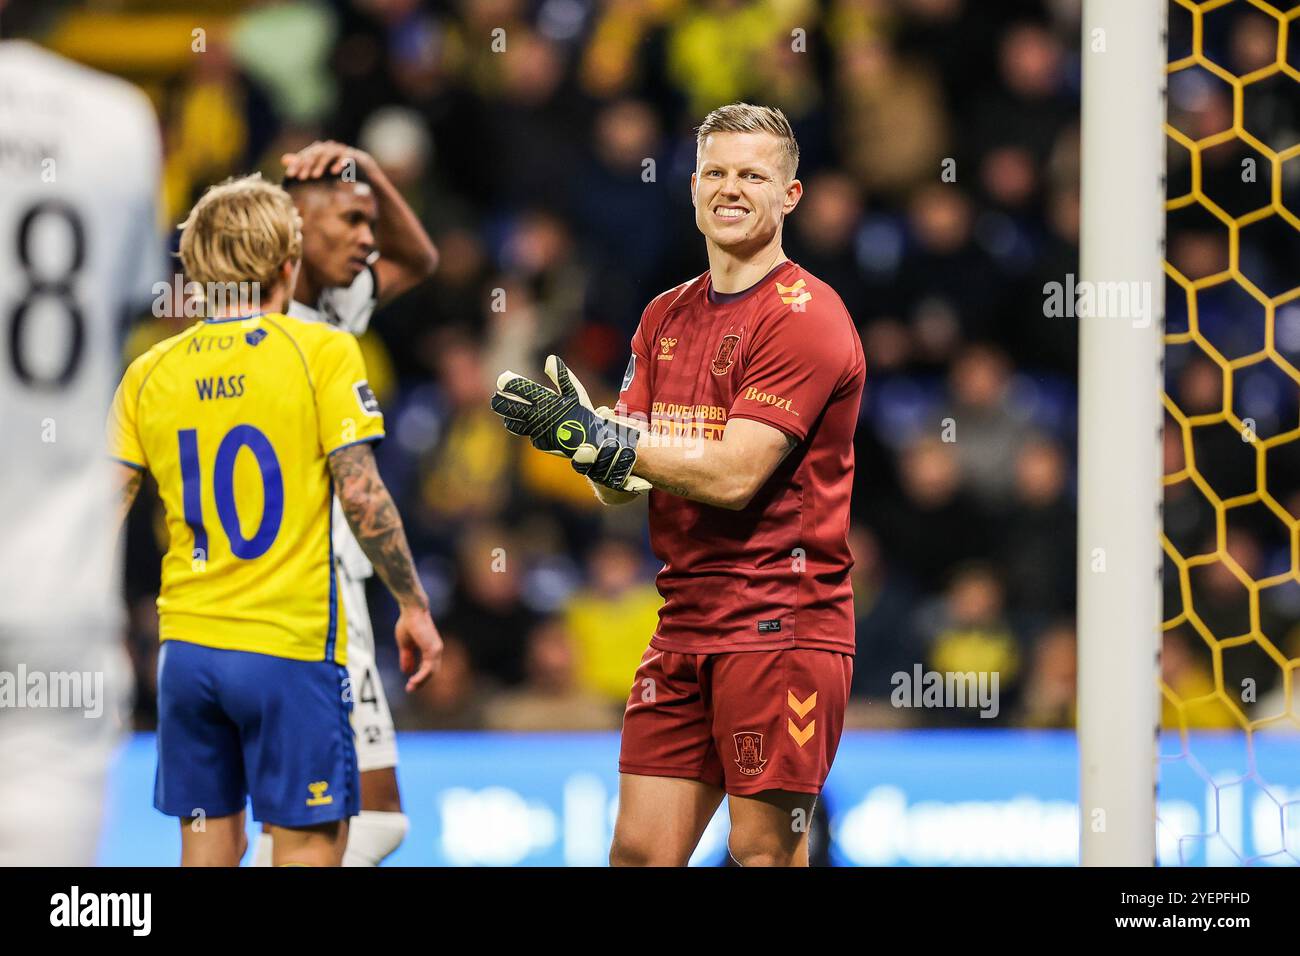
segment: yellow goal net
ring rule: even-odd
[[[1161,781],[1189,773],[1205,784],[1203,807],[1158,805],[1157,842],[1161,864],[1300,864],[1300,769],[1275,758],[1269,743],[1300,728],[1295,702],[1296,671],[1300,664],[1300,202],[1300,7],[1253,0],[1172,0],[1168,13],[1165,295],[1164,574]],[[1214,745],[1214,760],[1197,753]]]

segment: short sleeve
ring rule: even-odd
[[[327,454],[352,444],[377,441],[384,436],[383,416],[376,398],[370,387],[360,349],[355,339],[349,334],[339,331],[322,329],[323,335],[313,363],[312,378],[316,394],[319,433],[322,450]]]
[[[109,457],[136,469],[147,469],[148,463],[138,429],[138,400],[145,373],[145,364],[152,355],[150,351],[132,363],[117,388],[110,408],[106,430],[106,439]]]
[[[645,323],[649,310],[648,306],[631,340],[631,355],[621,384],[616,413],[627,417],[648,418],[650,406],[649,367],[649,351],[645,344]]]
[[[728,418],[746,418],[766,423],[802,441],[843,380],[856,354],[855,344],[849,336],[857,336],[850,320],[834,312],[802,313],[792,312],[781,317],[760,333],[753,343]]]

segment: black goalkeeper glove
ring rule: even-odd
[[[536,449],[571,459],[578,472],[603,485],[618,490],[640,493],[651,489],[650,483],[630,473],[635,464],[639,429],[617,420],[604,407],[599,414],[593,407],[584,387],[557,356],[551,354],[545,362],[545,372],[555,385],[553,389],[507,370],[499,376],[491,408],[503,418],[505,427],[514,434],[528,437]]]

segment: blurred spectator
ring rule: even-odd
[[[610,730],[619,727],[624,700],[612,701],[606,697],[581,687],[577,679],[573,641],[563,622],[557,618],[540,622],[528,636],[526,656],[526,679],[522,686],[497,694],[487,703],[485,725],[488,729],[515,731],[556,730]]]
[[[439,621],[440,627],[461,637],[467,645],[474,669],[506,685],[516,684],[524,679],[524,651],[526,638],[539,616],[522,602],[520,556],[509,534],[499,526],[471,524],[460,537],[458,568],[461,576],[456,583],[450,608]]]
[[[916,596],[911,586],[891,572],[876,535],[864,525],[855,525],[850,529],[849,543],[854,562],[852,571],[857,649],[854,664],[852,692],[855,696],[878,702],[886,702],[892,689],[891,678],[894,673],[909,670],[916,658],[908,638]]]
[[[935,182],[946,150],[948,125],[938,77],[928,64],[899,58],[886,36],[873,29],[870,12],[856,12],[853,4],[837,4],[835,31],[837,51],[835,85],[840,108],[834,123],[842,156],[851,172],[865,188],[895,197],[922,183]]]
[[[286,2],[253,5],[232,24],[231,39],[232,53],[244,71],[267,91],[273,109],[283,121],[297,125],[313,125],[319,122],[334,105],[334,81],[327,68],[327,59],[337,37],[337,22],[329,4],[320,0],[290,0]]]
[[[1164,633],[1161,657],[1161,679],[1167,690],[1162,696],[1161,723],[1166,730],[1195,729],[1228,729],[1243,726],[1216,692],[1214,676],[1209,663],[1209,649],[1200,638],[1177,627]]]
[[[864,318],[871,310],[867,287],[857,263],[856,252],[857,231],[862,214],[862,202],[859,188],[852,178],[837,170],[814,175],[805,180],[807,191],[788,234],[787,253],[803,267],[824,280],[836,290],[851,315]]]
[[[1061,622],[1050,627],[1035,639],[1031,669],[1026,677],[1019,722],[1025,726],[1039,728],[1070,729],[1076,726],[1077,690],[1077,652],[1074,628],[1067,622]]]
[[[968,564],[959,569],[942,597],[933,599],[921,608],[917,613],[918,634],[926,668],[944,674],[976,674],[991,682],[996,673],[999,716],[1004,724],[1012,720],[1019,700],[1019,682],[1023,665],[1023,652],[1005,613],[1003,586],[991,568],[978,564]],[[940,713],[927,713],[928,718],[950,723],[993,723],[979,717],[979,709],[969,705],[965,708],[944,708]]]
[[[902,263],[899,277],[913,306],[920,357],[938,368],[946,368],[961,337],[978,338],[992,335],[1004,282],[996,267],[974,241],[975,210],[969,197],[956,185],[930,181],[911,195],[906,209],[914,247]]]
[[[791,26],[811,22],[812,4],[804,0],[761,0],[754,2],[739,0],[705,0],[697,4],[682,4],[682,13],[669,24],[667,40],[667,71],[669,79],[684,97],[688,114],[703,116],[719,104],[741,100],[754,95],[759,85],[759,58],[777,37],[789,38]]]
[[[942,410],[945,417],[950,417],[955,427],[954,449],[961,464],[963,475],[972,491],[986,508],[997,510],[1005,506],[1020,477],[1009,464],[1015,461],[1023,436],[1025,421],[1017,412],[1010,393],[1010,365],[1004,354],[994,348],[983,345],[972,345],[962,352],[954,363],[949,379],[951,404]]]
[[[427,198],[423,194],[425,171],[432,159],[432,143],[426,126],[418,113],[406,107],[389,106],[378,109],[367,118],[359,134],[359,147],[372,155],[382,170],[418,215],[427,215]]]
[[[572,637],[577,659],[577,682],[584,690],[620,705],[626,703],[639,662],[658,624],[658,611],[662,602],[655,587],[644,577],[641,550],[629,542],[611,537],[598,542],[588,555],[588,584],[571,597],[566,609],[565,622]]]
[[[1002,564],[1006,571],[1010,604],[1022,611],[1048,615],[1073,608],[1075,587],[1075,511],[1069,495],[1066,453],[1055,441],[1034,437],[1023,444],[1014,459],[1014,494],[1005,506],[1008,515],[1002,537]]]
[[[479,729],[483,727],[485,702],[489,689],[482,680],[478,679],[465,643],[453,630],[444,625],[440,628],[444,641],[444,650],[439,670],[426,684],[411,694],[390,695],[399,725],[406,728],[424,730],[451,729]]]
[[[644,304],[646,286],[659,272],[668,240],[670,207],[664,202],[663,190],[655,187],[667,164],[660,120],[648,102],[625,98],[602,107],[595,118],[588,154],[578,174],[572,178],[572,205],[581,242],[584,261],[591,263],[591,296],[585,307],[588,317],[617,329],[617,352],[623,356]]]
[[[577,256],[570,227],[561,217],[540,208],[529,211],[514,224],[501,253],[502,265],[508,275],[527,284],[539,317],[534,343],[540,353],[559,346],[579,321],[586,289],[588,268]]]
[[[441,440],[427,462],[422,490],[425,514],[428,520],[439,526],[497,514],[508,497],[514,472],[516,444],[500,427],[499,420],[481,399],[486,389],[487,374],[478,348],[466,337],[453,333],[440,336],[441,345],[435,359],[443,390],[445,406]]]
[[[931,587],[943,580],[958,563],[977,556],[987,548],[987,523],[977,504],[963,488],[959,462],[953,445],[934,438],[921,438],[904,449],[901,464],[902,501],[879,503],[872,525],[877,528],[894,565],[920,583]]]
[[[999,39],[997,53],[998,84],[987,89],[968,117],[964,132],[981,154],[1006,146],[1024,147],[1033,158],[1035,165],[1041,165],[1048,157],[1052,143],[1066,120],[1076,112],[1076,102],[1065,84],[1063,45],[1061,39],[1040,23],[1023,21],[1010,26]]]

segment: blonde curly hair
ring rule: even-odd
[[[180,258],[189,279],[204,286],[257,283],[264,298],[281,282],[280,271],[285,262],[296,263],[302,252],[302,222],[291,198],[284,189],[263,179],[259,173],[247,176],[231,178],[209,188],[199,200],[181,225]]]

